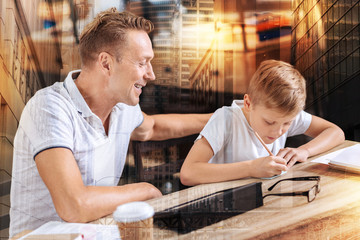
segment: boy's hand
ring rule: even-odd
[[[281,149],[278,153],[277,156],[282,158],[286,160],[287,164],[287,167],[290,168],[297,162],[304,162],[308,159],[309,155],[309,153],[307,150],[299,148],[283,148],[285,149]]]
[[[268,157],[263,157],[255,159],[251,161],[251,170],[250,175],[253,177],[257,177],[261,178],[266,177],[272,177],[272,176],[281,174],[282,171],[287,171],[288,167],[286,165],[286,160],[281,157],[277,156],[266,156]]]

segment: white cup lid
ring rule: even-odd
[[[149,218],[153,216],[154,214],[154,210],[152,206],[145,202],[141,202],[137,201],[138,202],[132,202],[124,204],[118,206],[113,215],[114,220],[118,222],[123,222],[125,223],[130,222],[134,222],[144,220]]]

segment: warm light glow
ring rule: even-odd
[[[299,12],[299,19],[302,19],[304,17],[304,13],[303,9],[300,9]]]
[[[215,22],[215,29],[216,31],[220,31],[223,26],[223,23],[221,21],[217,20]]]
[[[239,36],[242,32],[242,30],[240,26],[238,25],[237,25],[233,27],[233,34],[238,34]]]
[[[57,21],[63,18],[63,17],[67,17],[70,15],[71,11],[69,3],[67,1],[64,1],[60,2],[56,2],[52,3],[53,17],[50,10],[51,9],[49,3],[47,2],[40,2],[40,4],[38,6],[38,10],[37,12],[40,19],[47,20],[53,20]]]
[[[314,17],[315,21],[319,21],[317,23],[317,30],[316,28],[318,35],[319,39],[318,43],[321,50],[322,48],[322,50],[326,48],[326,39],[324,37],[320,38],[324,33],[324,30],[323,21],[321,17],[321,10],[318,4],[316,4],[313,10],[314,14]]]
[[[215,35],[214,23],[207,23],[205,24],[200,24],[198,30],[199,28],[199,42],[200,48],[208,49]]]
[[[210,23],[207,23],[195,25],[183,27],[183,31],[186,32],[190,32],[197,33],[197,40],[199,44],[196,46],[197,45],[192,46],[195,48],[198,46],[201,49],[207,50],[215,36],[215,30],[214,23],[212,22],[208,22]]]

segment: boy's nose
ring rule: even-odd
[[[278,137],[281,136],[283,132],[283,128],[281,126],[279,127],[275,127],[272,132],[273,132],[274,136],[275,134],[277,138]]]

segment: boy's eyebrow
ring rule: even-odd
[[[276,123],[278,121],[274,120],[270,120],[265,117],[263,117],[263,121],[264,120],[270,124]],[[290,123],[294,121],[295,119],[296,118],[292,119],[288,121],[284,122],[286,123]]]
[[[274,123],[276,121],[274,120],[269,120],[268,118],[264,117],[263,116],[263,120],[267,121],[265,122]]]

